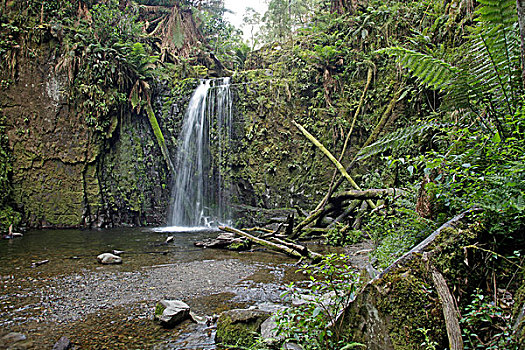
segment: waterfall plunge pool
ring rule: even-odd
[[[301,278],[295,271],[294,261],[280,254],[262,250],[246,253],[195,248],[193,242],[216,235],[216,230],[204,229],[186,230],[172,227],[151,229],[137,228],[95,230],[52,230],[30,231],[21,238],[0,241],[0,338],[11,332],[20,332],[28,339],[17,344],[18,348],[37,349],[50,349],[61,336],[69,337],[75,349],[214,349],[213,332],[205,327],[186,322],[174,330],[165,330],[152,320],[155,302],[166,298],[184,300],[197,315],[210,316],[234,307],[245,307],[264,302],[278,302],[284,285]],[[123,249],[121,265],[99,265],[96,260],[97,254]],[[50,261],[35,268],[32,264],[45,260]],[[168,234],[175,239],[168,244],[164,243]]]

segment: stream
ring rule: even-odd
[[[198,230],[175,232],[142,228],[99,230],[52,230],[30,231],[20,238],[0,240],[0,338],[11,332],[21,333],[27,338],[15,343],[14,349],[50,349],[60,337],[65,336],[71,340],[74,349],[215,349],[213,329],[187,321],[175,329],[167,330],[158,325],[152,318],[156,301],[163,299],[178,299],[187,303],[196,315],[211,316],[231,308],[246,307],[267,302],[278,302],[285,285],[302,277],[295,273],[295,261],[283,255],[262,249],[249,252],[238,252],[195,248],[193,242],[217,235],[211,230]],[[97,263],[96,255],[114,250],[122,250],[122,265],[101,265]],[[164,243],[169,235],[174,236],[173,242]],[[35,266],[46,259],[50,262]],[[0,348],[8,348],[0,342]]]

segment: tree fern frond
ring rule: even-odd
[[[385,53],[391,56],[395,56],[400,64],[406,68],[423,83],[430,86],[431,88],[443,90],[453,81],[457,73],[457,68],[444,61],[425,54],[401,47],[390,47],[375,51],[378,53]]]
[[[429,122],[421,125],[416,125],[396,130],[396,131],[388,134],[379,140],[361,149],[357,155],[357,160],[367,159],[373,156],[384,152],[390,149],[399,149],[405,146],[417,137],[422,135],[429,130],[437,127],[438,125],[434,122]]]
[[[478,20],[486,23],[506,25],[516,22],[517,18],[516,7],[516,0],[477,0],[481,5],[476,12],[479,15]]]

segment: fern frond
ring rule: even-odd
[[[421,125],[415,125],[399,129],[394,132],[388,134],[379,140],[363,148],[358,152],[356,160],[363,160],[384,152],[390,149],[399,149],[404,147],[417,137],[423,135],[429,130],[439,126],[434,122],[429,122]]]
[[[517,18],[516,5],[516,0],[477,0],[481,5],[476,12],[479,15],[478,20],[482,22],[490,23],[494,25],[507,25],[516,22]]]
[[[375,51],[378,53],[385,53],[391,56],[395,56],[397,60],[401,65],[409,70],[418,80],[434,89],[445,90],[453,81],[459,69],[444,61],[425,54],[401,47],[390,47]]]

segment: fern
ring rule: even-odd
[[[376,51],[376,53],[385,53],[391,56],[395,56],[400,64],[409,70],[413,75],[417,77],[420,82],[429,86],[435,89],[443,90],[453,82],[455,76],[458,72],[457,68],[444,61],[422,53],[401,47],[391,47]]]
[[[379,140],[363,148],[358,152],[356,160],[363,160],[384,152],[390,149],[400,149],[406,146],[416,138],[416,137],[424,135],[429,130],[439,126],[434,122],[428,122],[421,125],[410,126],[405,128],[399,129],[392,133],[388,134]]]
[[[520,67],[521,63],[515,0],[479,0],[480,5],[476,12],[479,25],[474,28],[470,37],[470,44],[468,48],[469,55],[456,66],[431,56],[401,47],[392,47],[376,51],[396,57],[398,62],[422,83],[434,89],[446,92],[445,104],[456,110],[463,110],[466,115],[471,115],[479,119],[486,129],[499,134],[503,140],[506,135],[503,125],[506,117],[514,115],[519,105],[519,98],[523,91],[521,83]]]
[[[477,0],[482,6],[479,7],[476,12],[479,15],[478,20],[482,22],[489,23],[495,25],[504,25],[504,26],[515,23],[517,21],[516,8],[516,0]]]

